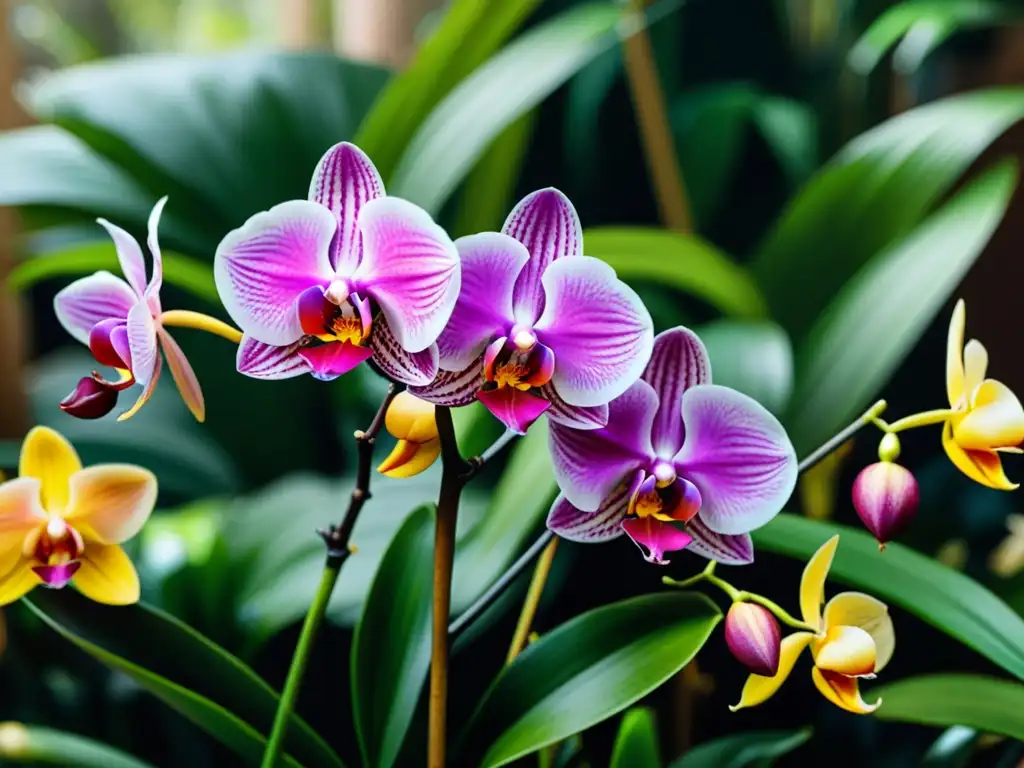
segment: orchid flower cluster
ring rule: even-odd
[[[118,372],[112,381],[93,371],[60,406],[74,417],[99,418],[115,409],[119,393],[139,384],[143,393],[119,421],[137,413],[154,391],[164,357],[185,403],[200,422],[206,413],[198,378],[166,328],[191,326],[237,342],[236,368],[246,376],[273,381],[307,374],[328,382],[366,363],[404,390],[388,406],[384,426],[399,441],[378,471],[397,478],[425,471],[442,452],[434,410],[480,402],[513,434],[523,434],[540,418],[549,421],[549,453],[560,492],[550,509],[546,525],[564,540],[597,543],[626,535],[650,563],[666,565],[668,553],[687,550],[711,561],[703,573],[676,586],[705,581],[718,585],[734,600],[726,624],[726,643],[753,672],[739,706],[765,701],[786,678],[802,648],[812,648],[814,682],[828,699],[851,712],[870,712],[857,691],[857,679],[879,672],[893,652],[892,626],[885,605],[863,594],[838,595],[820,612],[824,580],[837,543],[833,538],[810,560],[801,588],[799,621],[762,596],[738,591],[713,573],[716,563],[741,566],[754,560],[751,532],[770,521],[790,498],[799,474],[795,451],[780,421],[751,397],[712,382],[709,354],[696,334],[682,326],[654,335],[652,318],[637,295],[605,262],[585,256],[582,226],[571,201],[553,187],[536,191],[515,205],[502,229],[452,240],[427,212],[410,202],[386,195],[381,177],[366,154],[345,142],[329,149],[314,171],[307,199],[286,201],[254,216],[222,239],[214,258],[214,277],[225,310],[240,330],[197,312],[163,311],[161,254],[157,235],[163,199],[149,218],[150,277],[139,245],[126,231],[101,220],[113,240],[125,280],[104,271],[74,282],[55,297],[56,316],[71,335],[88,346],[97,363]],[[15,600],[38,583],[57,588],[73,582],[85,595],[109,604],[137,600],[138,579],[118,544],[137,532],[156,503],[156,480],[141,468],[113,465],[82,469],[72,448],[51,430],[37,429],[26,440],[20,477],[0,486],[4,555],[0,603]],[[857,509],[879,537],[890,537],[916,501],[914,476],[895,463],[901,429],[942,422],[945,451],[967,475],[991,487],[1010,488],[998,459],[1024,438],[1024,409],[1006,386],[984,378],[985,350],[975,341],[962,348],[963,304],[954,314],[948,375],[950,408],[885,424],[880,463],[865,469],[853,487]],[[778,620],[801,630],[781,640]]]

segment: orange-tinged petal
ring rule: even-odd
[[[0,484],[0,550],[4,549],[2,542],[9,537],[17,541],[17,546],[21,548],[21,542],[29,530],[46,522],[47,516],[41,505],[41,481],[35,477],[20,477]]]
[[[835,535],[822,545],[812,557],[805,568],[801,579],[800,590],[800,603],[801,611],[804,622],[817,628],[821,623],[821,606],[824,601],[824,585],[838,545],[839,536]]]
[[[441,447],[440,440],[436,439],[423,443],[417,443],[406,440],[399,440],[392,452],[381,464],[377,469],[381,474],[393,478],[408,478],[426,470],[436,461],[440,454]]]
[[[965,325],[965,305],[962,299],[957,302],[951,317],[947,341],[947,361],[946,380],[947,392],[950,406],[955,408],[965,395],[964,378],[963,344]]]
[[[828,630],[824,639],[816,642],[812,647],[816,666],[824,670],[852,677],[875,674],[876,650],[874,642],[870,634],[861,628],[853,626],[834,626]]]
[[[972,338],[963,349],[964,371],[964,393],[969,399],[985,378],[988,364],[988,353],[983,344]]]
[[[121,547],[117,545],[97,545],[93,544],[86,547],[81,559],[82,565],[71,581],[86,597],[101,603],[113,605],[128,605],[138,601],[140,594],[140,588],[138,576],[133,564]]]
[[[152,377],[145,389],[130,409],[118,416],[117,421],[119,422],[127,420],[136,414],[145,404],[152,395],[155,390],[162,368],[162,357],[158,354],[156,359],[156,363]]]
[[[157,481],[152,472],[137,466],[125,464],[104,464],[86,468],[71,477],[71,496],[65,517],[85,539],[105,544],[117,544],[133,537],[141,528],[152,512],[157,498]]]
[[[206,413],[204,397],[199,383],[191,365],[178,344],[166,330],[161,327],[158,331],[158,336],[174,381],[184,402],[198,422],[204,422]]]
[[[22,446],[19,463],[19,475],[23,477],[35,477],[41,482],[40,501],[44,509],[55,514],[62,514],[66,505],[70,494],[69,481],[72,474],[81,469],[81,463],[77,454],[71,444],[61,435],[51,428],[38,426],[29,431]]]
[[[1015,490],[1019,484],[1012,483],[1006,476],[1003,470],[1000,457],[996,451],[967,451],[959,445],[953,437],[953,428],[951,423],[947,422],[943,428],[942,443],[948,457],[959,470],[976,482],[987,487],[1002,490]]]
[[[844,592],[833,597],[826,605],[824,611],[824,625],[826,629],[838,626],[847,626],[858,627],[868,633],[874,641],[876,657],[874,672],[881,672],[891,659],[895,645],[895,638],[893,624],[886,604],[869,595],[857,592]]]
[[[1005,384],[989,379],[981,383],[972,394],[970,411],[954,424],[953,434],[958,444],[966,450],[991,450],[1002,447],[1013,447],[1024,441],[1024,408],[1014,393]]]
[[[868,714],[876,710],[881,703],[881,699],[869,705],[862,699],[859,690],[857,678],[846,677],[838,673],[828,672],[815,667],[812,671],[812,678],[816,686],[823,696],[838,707],[856,714]]]
[[[36,586],[43,582],[32,570],[33,561],[23,556],[19,553],[13,564],[0,579],[0,605],[6,605],[19,599]]]
[[[395,396],[385,415],[385,426],[388,432],[396,438],[420,443],[424,443],[438,438],[434,405],[404,391]]]
[[[735,712],[740,709],[755,706],[769,699],[782,685],[790,674],[800,653],[805,649],[814,637],[813,633],[805,632],[796,632],[783,639],[781,643],[778,671],[773,677],[754,675],[749,676],[743,688],[740,701],[736,705],[730,706],[730,710]]]

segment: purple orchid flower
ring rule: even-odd
[[[205,419],[204,397],[193,369],[177,343],[163,326],[160,293],[163,279],[161,251],[158,240],[159,221],[166,201],[165,196],[154,206],[148,221],[148,248],[153,260],[152,274],[147,284],[145,260],[139,244],[128,232],[103,219],[98,220],[113,239],[121,269],[127,281],[104,270],[73,282],[55,296],[54,305],[57,318],[70,335],[88,346],[98,363],[116,369],[121,377],[118,381],[107,381],[97,372],[80,380],[74,392],[60,403],[64,411],[81,418],[99,418],[110,412],[116,405],[118,393],[138,383],[144,390],[131,409],[119,416],[118,421],[130,418],[145,404],[155,389],[162,367],[161,347],[166,358],[174,380],[186,404],[198,421]]]
[[[695,334],[681,326],[658,335],[651,358],[641,379],[610,404],[607,427],[583,432],[552,423],[549,440],[556,477],[562,492],[549,513],[547,526],[563,538],[584,542],[602,542],[626,533],[643,550],[648,561],[665,565],[664,553],[684,549],[725,564],[745,564],[754,560],[750,532],[771,520],[788,500],[797,480],[797,461],[792,444],[779,421],[756,401],[730,388],[711,384],[711,368],[704,346]]]
[[[385,196],[383,183],[371,160],[354,145],[342,142],[326,152],[314,172],[308,200],[287,201],[255,216],[221,240],[213,262],[217,288],[227,312],[244,333],[236,359],[238,371],[254,378],[281,379],[308,373],[321,380],[332,380],[370,358],[387,376],[406,384],[426,384],[437,374],[437,349],[434,343],[450,316],[460,289],[460,262],[453,242],[424,210],[405,200]]]
[[[626,391],[640,375],[651,353],[654,331],[650,315],[634,291],[618,279],[613,269],[598,259],[582,256],[582,230],[573,204],[559,191],[550,187],[528,195],[510,213],[501,233],[488,232],[461,238],[455,243],[462,260],[463,287],[450,321],[438,340],[440,374],[431,384],[410,389],[415,395],[440,405],[460,406],[478,399],[510,429],[522,434],[544,412],[556,423],[581,429],[596,429],[608,422],[608,403]]]

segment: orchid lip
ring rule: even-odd
[[[40,577],[46,587],[53,589],[59,589],[65,587],[71,580],[82,564],[80,561],[71,561],[65,563],[54,565],[41,565],[32,567],[33,572]]]

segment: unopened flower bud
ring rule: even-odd
[[[725,640],[734,657],[756,675],[771,677],[777,673],[780,659],[781,635],[779,624],[775,617],[769,610],[758,604],[743,602],[734,602],[728,612],[725,624]]]
[[[74,391],[60,402],[59,407],[65,412],[80,419],[98,419],[110,413],[116,405],[118,397],[118,390],[102,383],[91,377],[83,377],[78,383]]]
[[[435,420],[434,405],[418,398],[407,392],[400,392],[391,402],[385,415],[385,428],[398,441],[392,452],[377,468],[380,473],[390,477],[399,478],[411,477],[429,468],[440,455],[440,441]]]
[[[859,517],[880,543],[882,549],[902,531],[916,512],[919,501],[919,490],[917,481],[908,469],[894,462],[883,461],[865,467],[855,479],[852,490],[853,503]]]

